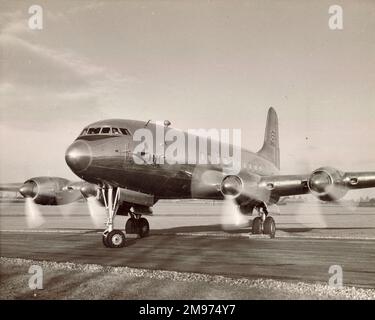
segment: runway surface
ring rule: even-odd
[[[323,207],[318,209],[323,211],[318,220],[313,216],[317,209],[313,206],[305,206],[304,214],[297,217],[289,213],[297,209],[291,205],[281,207],[281,215],[274,215],[279,227],[276,240],[265,237],[248,236],[249,229],[239,230],[229,233],[223,231],[217,223],[220,206],[195,203],[184,206],[178,204],[165,204],[158,208],[163,214],[149,218],[152,231],[150,237],[142,239],[128,238],[126,247],[121,249],[110,249],[102,247],[100,231],[86,226],[90,224],[87,214],[83,213],[84,204],[76,204],[68,217],[62,217],[50,208],[44,208],[47,222],[43,227],[37,230],[26,230],[20,205],[3,205],[1,212],[0,252],[2,257],[30,259],[39,261],[70,262],[81,264],[95,264],[103,266],[122,266],[152,270],[163,270],[251,279],[270,279],[293,283],[299,282],[327,284],[330,277],[329,266],[336,265],[342,266],[344,286],[375,289],[375,217],[373,208],[358,208],[354,211],[335,207]],[[118,227],[122,228],[125,219],[119,216]],[[327,228],[319,228],[322,218]]]
[[[36,260],[97,264],[109,266],[124,266],[160,270],[168,270],[223,275],[234,277],[261,278],[327,283],[330,276],[328,272],[330,266],[339,265],[343,267],[345,285],[375,288],[375,240],[355,240],[347,241],[332,239],[298,239],[294,238],[266,239],[250,239],[243,237],[223,237],[197,236],[155,235],[142,239],[129,239],[126,249],[112,250],[102,247],[100,234],[91,232],[79,233],[33,233],[3,232],[0,237],[1,245],[1,255],[5,257],[17,257]]]

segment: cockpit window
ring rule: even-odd
[[[125,128],[121,128],[115,127],[106,126],[104,127],[98,127],[84,128],[82,132],[81,131],[80,136],[91,135],[96,135],[100,134],[107,135],[114,135],[118,136],[127,135],[131,135],[131,134],[129,130]]]
[[[93,134],[99,134],[101,128],[100,127],[98,128],[91,128],[89,129],[87,134],[90,134],[88,135]]]
[[[130,135],[129,131],[128,130],[124,128],[120,128],[121,133],[124,135]]]
[[[110,129],[112,128],[108,127],[103,127],[101,131],[101,134],[109,134],[110,133]]]
[[[87,133],[88,129],[86,128],[84,129],[83,130],[80,135],[80,136],[88,134]]]
[[[119,135],[120,135],[120,132],[118,128],[113,127],[112,130],[112,134]]]

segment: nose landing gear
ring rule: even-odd
[[[105,208],[108,215],[106,225],[106,229],[103,233],[102,237],[102,241],[105,247],[115,248],[119,248],[124,247],[126,242],[125,235],[121,230],[113,229],[114,221],[118,208],[119,202],[120,190],[117,188],[113,189],[110,185],[107,189],[103,188],[101,190],[104,201]],[[112,197],[115,190],[115,198]]]
[[[270,236],[270,238],[275,238],[276,228],[276,224],[274,220],[271,216],[268,216],[268,212],[267,207],[263,202],[262,204],[256,207],[256,208],[258,212],[258,217],[257,217],[253,220],[252,227],[252,234],[265,234]]]

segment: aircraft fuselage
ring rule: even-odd
[[[169,163],[165,158],[165,153],[158,151],[156,146],[152,152],[137,152],[140,141],[134,141],[134,133],[140,129],[147,129],[154,138],[155,145],[160,144],[156,139],[158,132],[164,130],[170,134],[182,135],[184,140],[199,139],[194,135],[174,129],[170,127],[166,128],[150,122],[146,127],[145,122],[130,120],[106,120],[91,124],[84,129],[110,127],[108,134],[81,134],[68,149],[66,153],[66,159],[67,163],[74,173],[85,181],[101,185],[107,184],[112,186],[119,187],[154,195],[158,199],[196,198],[217,199],[222,199],[222,194],[213,181],[212,188],[205,188],[201,191],[199,183],[206,172],[216,171],[221,172],[227,168],[221,158],[218,163],[210,160],[206,163],[189,163],[188,154],[194,152],[200,156],[202,152],[198,144],[192,147],[186,142],[185,158],[177,163]],[[256,176],[268,176],[277,174],[278,170],[273,163],[250,151],[240,148],[240,157],[239,170],[243,173]],[[112,128],[125,128],[129,134],[112,134]],[[209,160],[212,155],[209,144],[206,156]],[[172,142],[163,140],[165,151]],[[233,144],[228,144],[229,151],[233,153]],[[194,186],[196,181],[198,185]]]

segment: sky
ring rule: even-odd
[[[347,171],[375,171],[375,36],[375,1],[310,1],[306,0],[256,1],[39,1],[0,1],[0,141],[1,147],[0,182],[23,181],[33,176],[48,175],[76,178],[65,163],[64,152],[86,124],[107,118],[170,120],[173,127],[184,129],[209,128],[240,128],[242,132],[242,147],[255,151],[260,148],[263,138],[267,109],[272,106],[278,111],[279,121],[282,174],[307,173],[321,166],[329,165]],[[343,7],[343,30],[330,30],[328,7],[334,3]],[[28,25],[30,4],[39,4],[43,10],[43,30],[31,30]]]

